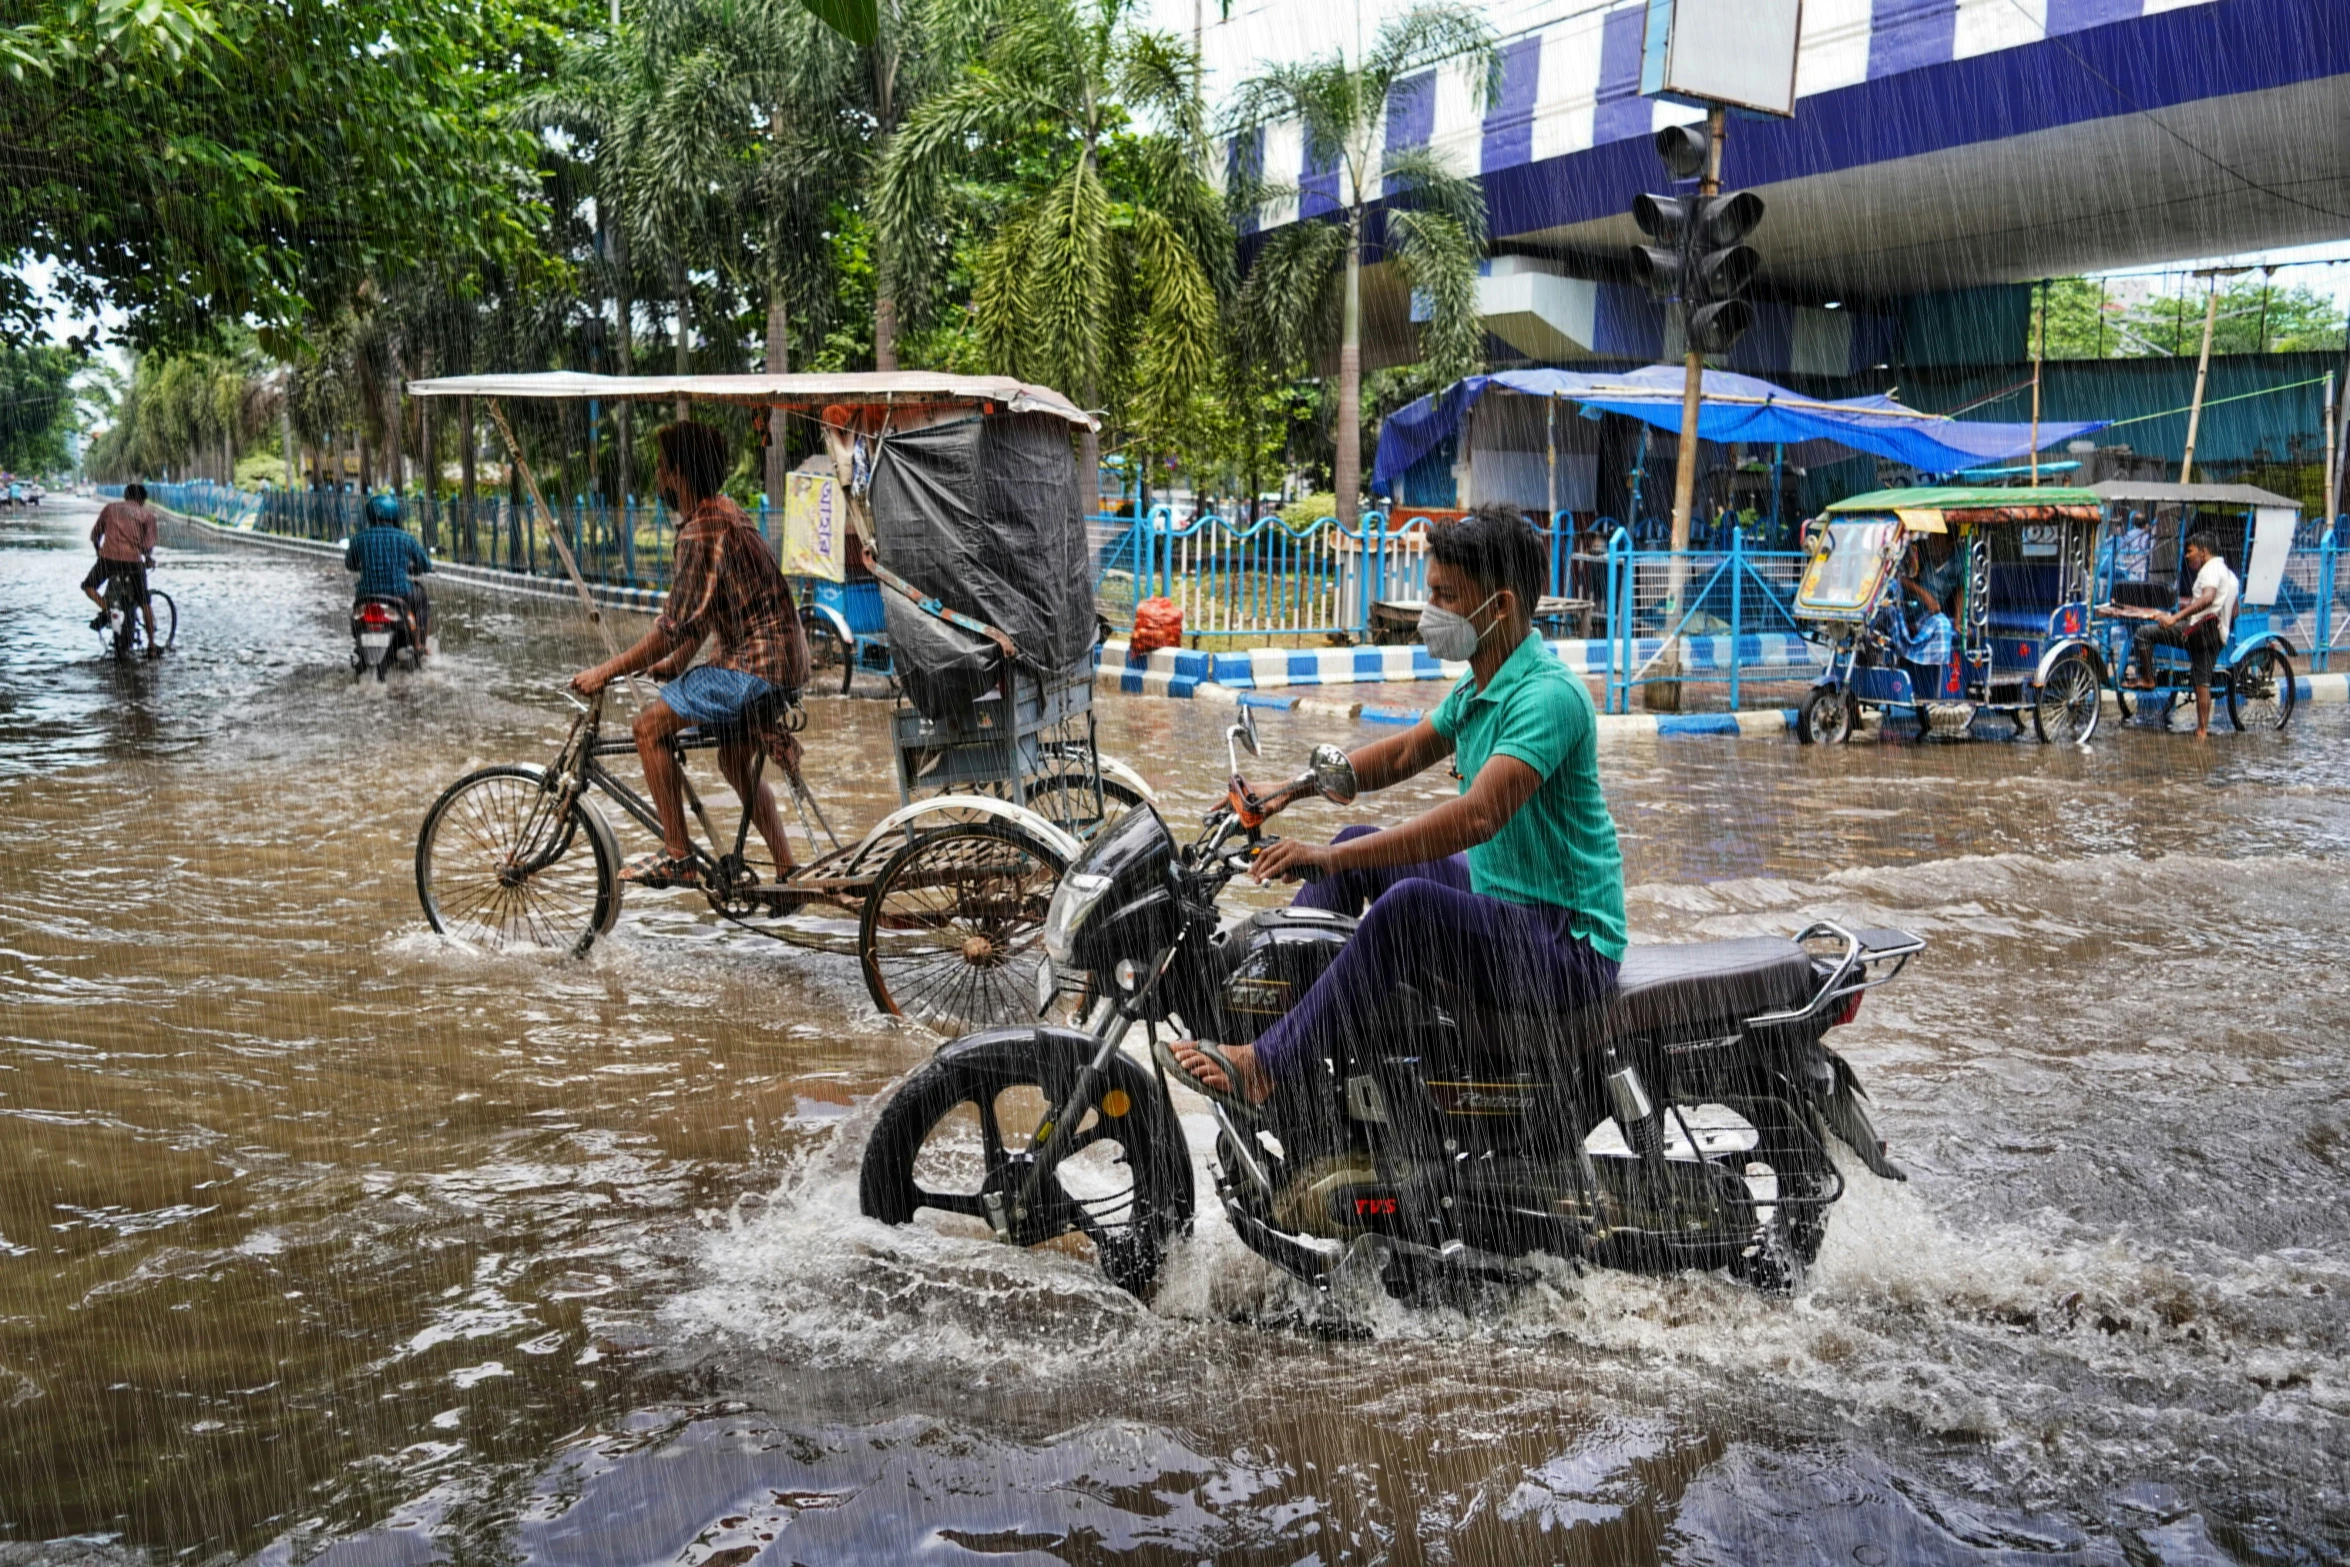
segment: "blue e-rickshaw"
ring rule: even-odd
[[[2005,716],[2020,734],[2027,717],[2043,742],[2087,743],[2097,728],[2109,668],[2106,650],[2094,634],[2091,602],[2103,501],[2086,489],[1917,488],[1881,491],[1838,502],[1806,530],[1809,560],[1794,600],[1794,616],[1806,635],[1826,648],[1828,665],[1798,714],[1798,738],[1808,745],[1847,740],[1864,712],[1907,718],[1922,735],[1964,735],[1979,712]],[[1949,540],[1949,651],[1931,667],[1902,658],[1903,564],[1913,547],[1936,537]]]
[[[2210,533],[2242,585],[2227,642],[2216,659],[2211,693],[2237,730],[2283,730],[2292,720],[2298,693],[2291,641],[2280,627],[2290,590],[2285,574],[2301,512],[2297,502],[2253,486],[2113,480],[2090,487],[2107,509],[2106,541],[2098,562],[2095,627],[2122,714],[2167,726],[2192,714],[2189,655],[2181,648],[2155,648],[2152,690],[2130,684],[2128,667],[2134,630],[2152,613],[2172,610],[2194,593],[2183,549],[2197,532]]]

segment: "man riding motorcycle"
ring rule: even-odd
[[[1489,1004],[1565,1013],[1612,992],[1627,940],[1621,857],[1596,767],[1596,714],[1588,692],[1535,635],[1530,622],[1549,568],[1545,544],[1516,508],[1492,504],[1432,530],[1422,638],[1435,657],[1471,666],[1437,710],[1406,733],[1359,749],[1349,756],[1362,789],[1388,788],[1452,756],[1459,796],[1389,829],[1348,828],[1326,847],[1286,838],[1267,847],[1252,867],[1256,879],[1319,877],[1295,903],[1352,914],[1369,905],[1348,944],[1294,1007],[1253,1045],[1177,1044],[1173,1052],[1197,1085],[1220,1098],[1259,1107],[1340,1041],[1374,1029],[1391,988],[1442,976]]]
[[[379,494],[369,497],[363,511],[364,526],[349,539],[345,559],[346,569],[360,574],[354,593],[354,609],[369,599],[397,599],[408,604],[413,627],[412,645],[420,661],[428,645],[430,606],[424,588],[411,578],[432,572],[432,560],[419,542],[402,527],[402,507],[397,495]]]

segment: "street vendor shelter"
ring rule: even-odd
[[[1499,393],[1522,408],[1521,416],[1496,423],[1496,444],[1505,457],[1462,503],[1503,498],[1527,505],[1529,489],[1569,511],[1592,510],[1591,455],[1547,417],[1549,404],[1571,404],[1590,417],[1616,413],[1677,437],[1681,432],[1685,371],[1678,366],[1649,366],[1620,372],[1590,373],[1551,369],[1502,372],[1465,378],[1392,414],[1383,420],[1373,473],[1374,488],[1389,493],[1415,464],[1462,438],[1480,401]],[[2104,421],[2009,423],[1967,421],[1912,410],[1885,394],[1833,401],[1815,399],[1756,377],[1709,369],[1703,376],[1697,435],[1701,441],[1796,448],[1813,464],[1864,453],[1898,462],[1920,473],[1950,473],[2057,447],[2103,427]]]
[[[855,517],[862,513],[875,555],[892,649],[907,691],[926,712],[961,707],[992,680],[999,652],[1050,680],[1083,666],[1095,635],[1090,558],[1071,435],[1096,423],[1055,390],[1010,378],[914,372],[803,375],[619,376],[551,372],[450,377],[410,382],[415,396],[721,403],[806,418],[820,430]]]

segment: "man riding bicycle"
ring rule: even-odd
[[[752,790],[761,726],[778,702],[795,703],[810,668],[804,630],[775,556],[742,508],[720,492],[729,469],[725,438],[717,428],[683,420],[657,429],[656,490],[678,516],[671,590],[655,626],[629,650],[572,677],[572,689],[591,696],[620,676],[646,670],[668,683],[634,720],[633,733],[664,840],[661,854],[637,856],[621,871],[624,879],[649,887],[693,886],[700,880],[684,809],[681,772],[669,742],[690,726],[719,735],[719,767],[738,796],[748,800],[779,877],[796,865],[771,790],[762,779]],[[716,651],[709,663],[688,668],[704,641],[715,639]]]
[[[147,635],[147,658],[161,658],[165,650],[156,644],[156,623],[147,581],[157,541],[156,515],[145,505],[147,493],[140,483],[127,484],[122,498],[103,506],[89,535],[98,555],[80,588],[99,610],[90,623],[93,630],[107,630],[110,616],[105,591],[108,583],[119,580],[129,601],[142,611]]]
[[[402,507],[397,495],[379,494],[370,497],[363,510],[364,526],[349,539],[345,559],[346,569],[360,574],[354,592],[354,608],[370,599],[395,599],[407,604],[412,622],[412,646],[420,662],[428,646],[430,603],[423,586],[411,578],[433,571],[430,555],[402,525]]]

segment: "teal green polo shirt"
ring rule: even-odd
[[[1560,906],[1570,911],[1569,928],[1603,956],[1620,962],[1627,942],[1622,863],[1614,824],[1600,787],[1596,762],[1596,713],[1586,687],[1549,650],[1540,637],[1530,633],[1481,691],[1472,672],[1458,682],[1429,720],[1439,735],[1451,741],[1464,794],[1491,756],[1513,756],[1542,777],[1538,789],[1491,839],[1467,851],[1476,893],[1512,902]]]

